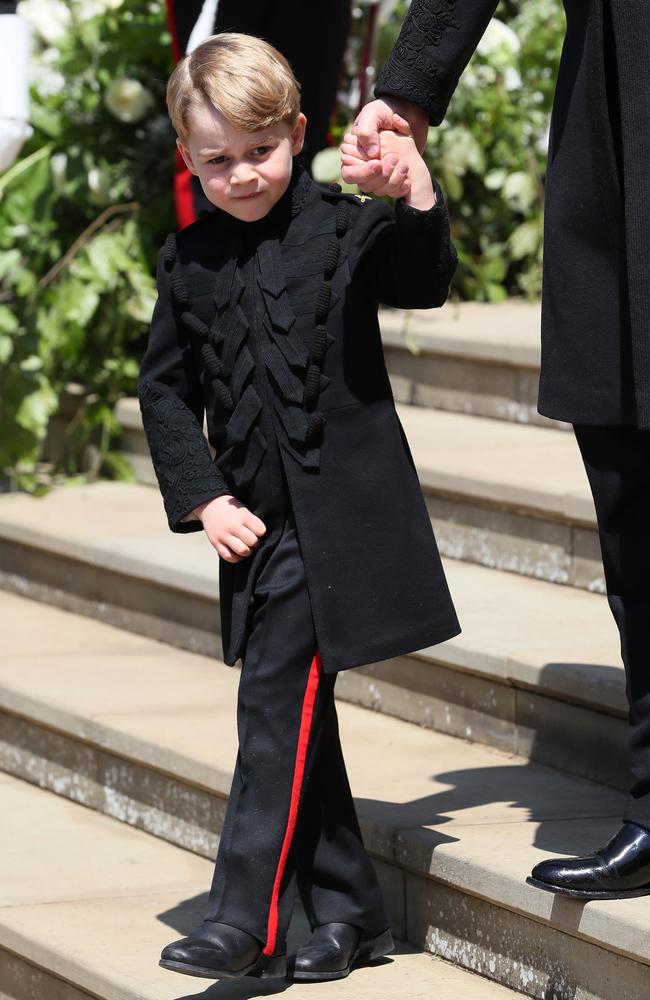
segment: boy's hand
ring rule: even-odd
[[[378,195],[387,195],[394,198],[404,198],[407,204],[421,210],[427,210],[433,207],[436,201],[430,174],[419,152],[412,136],[400,134],[389,130],[382,130],[379,134],[381,146],[381,158],[376,162],[377,178],[382,175],[382,184],[374,184],[374,192]],[[364,159],[359,150],[357,137],[351,133],[346,133],[341,149],[343,168],[350,168]]]
[[[207,501],[194,509],[194,513],[198,516],[210,541],[222,559],[231,563],[236,563],[249,556],[266,532],[265,523],[231,495],[224,495]]]

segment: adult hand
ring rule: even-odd
[[[356,184],[364,191],[381,195],[391,193],[387,188],[387,178],[378,161],[381,154],[379,135],[380,130],[385,129],[413,137],[419,152],[423,151],[426,142],[429,120],[427,112],[418,106],[399,98],[386,97],[375,100],[364,107],[355,120],[352,133],[357,138],[357,161],[343,166],[342,176],[346,183]]]
[[[236,563],[249,556],[266,532],[266,526],[258,517],[232,496],[224,495],[207,501],[195,508],[194,512],[201,521],[211,543],[221,558],[230,563]]]
[[[345,177],[345,171],[368,167],[372,172],[373,190],[395,199],[405,197],[409,194],[410,189],[409,168],[408,164],[400,160],[399,151],[385,137],[389,136],[397,138],[396,134],[390,130],[382,130],[381,141],[384,148],[382,158],[366,162],[359,157],[357,137],[351,133],[345,133],[341,147],[342,173]],[[414,142],[407,136],[401,135],[400,138],[405,141]]]

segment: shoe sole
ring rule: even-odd
[[[536,879],[531,876],[526,879],[527,884],[551,893],[585,901],[594,900],[619,900],[650,895],[650,885],[639,889],[618,891],[596,890],[592,891],[571,889],[557,886]]]
[[[292,981],[309,981],[314,982],[339,980],[347,977],[354,968],[362,964],[380,959],[394,950],[395,946],[390,930],[387,930],[376,938],[361,942],[350,963],[345,969],[334,972],[326,973],[292,972]]]
[[[268,957],[262,956],[249,966],[237,971],[225,970],[220,970],[161,959],[158,964],[163,968],[179,973],[196,977],[214,979],[234,979],[246,976],[258,978],[277,978],[286,976],[286,955]]]

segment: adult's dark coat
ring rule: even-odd
[[[223,656],[230,665],[244,653],[254,582],[277,541],[289,506],[293,512],[305,566],[317,638],[326,671],[333,672],[435,644],[459,631],[412,457],[395,408],[384,362],[376,304],[424,308],[443,304],[456,261],[441,191],[435,208],[421,213],[399,200],[395,207],[321,188],[295,161],[290,187],[262,221],[246,224],[219,210],[168,239],[158,258],[158,296],[139,380],[139,396],[145,430],[172,532],[202,530],[192,510],[208,498],[231,493],[258,515],[269,529],[258,549],[237,564],[219,561]],[[215,460],[202,433],[204,410]]]
[[[543,414],[575,423],[650,427],[650,169],[650,10],[647,0],[565,0],[567,26],[552,116],[545,207],[545,244],[542,307],[542,365],[538,410]],[[442,121],[456,84],[496,8],[496,0],[413,0],[400,34],[375,87],[375,96],[398,95],[426,109],[434,126]]]

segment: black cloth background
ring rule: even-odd
[[[650,19],[646,0],[565,0],[567,27],[553,109],[546,190],[542,308],[542,364],[538,409],[545,415],[578,424],[650,426],[650,282],[647,276],[650,253]],[[428,110],[431,124],[440,124],[460,76],[497,7],[495,0],[413,0],[397,41],[376,83],[374,94],[400,96]]]

